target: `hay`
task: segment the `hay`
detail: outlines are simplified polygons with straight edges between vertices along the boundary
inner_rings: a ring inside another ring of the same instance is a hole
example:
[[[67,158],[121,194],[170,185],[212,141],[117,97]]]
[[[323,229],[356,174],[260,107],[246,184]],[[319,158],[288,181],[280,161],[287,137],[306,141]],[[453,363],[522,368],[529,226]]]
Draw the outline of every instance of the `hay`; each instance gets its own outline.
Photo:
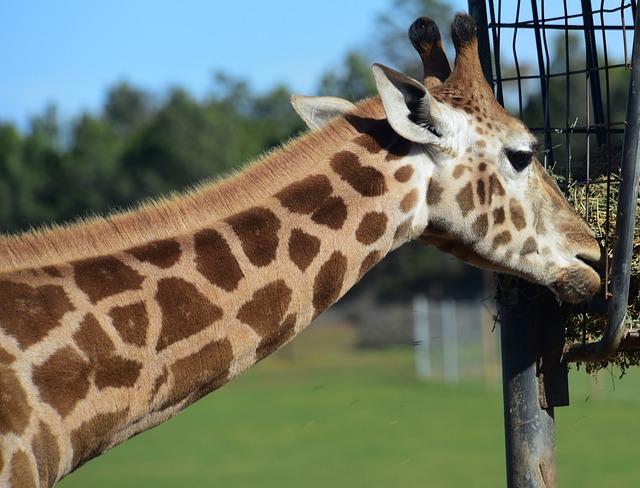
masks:
[[[608,155],[598,154],[594,157],[595,165],[590,168],[590,185],[581,184],[576,181],[569,182],[567,196],[568,200],[581,215],[586,218],[609,257],[609,268],[612,259],[616,236],[616,214],[620,179],[619,175],[620,147],[607,149]],[[625,325],[630,331],[640,330],[640,208],[637,203],[630,282],[630,290]],[[571,313],[566,321],[566,335],[567,343],[598,342],[602,336],[607,322],[607,314],[583,313]],[[606,360],[584,364],[587,373],[594,373],[604,368],[609,368],[613,365],[618,366],[623,376],[628,367],[640,365],[640,351],[620,348],[617,352]],[[611,160],[611,168],[608,172],[606,165],[598,166],[597,161]],[[576,367],[580,368],[580,362]]]

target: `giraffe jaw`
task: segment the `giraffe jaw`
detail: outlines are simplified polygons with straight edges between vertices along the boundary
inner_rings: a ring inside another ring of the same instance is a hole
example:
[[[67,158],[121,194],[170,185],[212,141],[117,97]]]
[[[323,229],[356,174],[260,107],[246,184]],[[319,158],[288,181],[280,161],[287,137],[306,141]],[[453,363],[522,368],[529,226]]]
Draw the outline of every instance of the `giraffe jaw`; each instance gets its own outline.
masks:
[[[589,300],[597,293],[601,286],[601,278],[594,268],[600,259],[600,250],[596,247],[591,248],[588,254],[577,256],[565,262],[566,264],[558,267],[552,281],[548,280],[534,272],[515,269],[491,261],[479,254],[471,248],[445,234],[439,233],[424,232],[419,239],[422,243],[435,246],[443,251],[453,255],[466,262],[475,266],[497,272],[515,275],[549,288],[560,300],[573,304]],[[543,265],[534,267],[533,269],[545,270],[549,268]]]
[[[599,274],[589,265],[577,257],[572,266],[561,269],[558,278],[547,286],[555,293],[558,298],[566,302],[574,304],[586,301],[593,297],[599,290],[601,286],[601,279]]]

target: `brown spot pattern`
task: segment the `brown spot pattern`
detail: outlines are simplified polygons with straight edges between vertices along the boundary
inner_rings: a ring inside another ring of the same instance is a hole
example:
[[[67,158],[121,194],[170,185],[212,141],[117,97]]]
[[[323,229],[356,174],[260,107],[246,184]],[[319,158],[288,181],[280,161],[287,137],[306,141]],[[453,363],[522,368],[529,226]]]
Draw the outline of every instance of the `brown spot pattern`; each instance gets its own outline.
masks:
[[[473,195],[472,182],[468,182],[463,188],[456,196],[456,200],[458,204],[463,216],[466,216],[475,206]]]
[[[91,314],[87,314],[73,337],[81,351],[85,353],[89,359],[89,377],[93,376],[93,381],[97,388],[101,390],[108,387],[119,388],[132,387],[138,379],[142,366],[141,362],[115,355],[115,346],[96,318]],[[136,339],[140,338],[140,331],[135,331]],[[124,333],[128,336],[129,332]],[[144,332],[146,337],[146,328]],[[124,309],[128,307],[120,307]]]
[[[142,301],[125,306],[112,308],[109,313],[112,319],[114,327],[125,342],[139,346],[143,346],[146,342],[147,334],[149,323],[148,317],[145,305]]]
[[[525,241],[521,250],[521,255],[525,255],[536,252],[538,248],[537,243],[533,237],[528,237]]]
[[[398,182],[405,183],[410,180],[414,172],[413,166],[409,165],[405,165],[395,170],[394,177]]]
[[[59,278],[63,276],[61,272],[57,267],[53,266],[46,266],[41,269],[49,276],[56,278]]]
[[[489,227],[488,222],[488,218],[487,214],[482,214],[477,217],[472,225],[472,231],[477,237],[482,238],[486,236]]]
[[[25,284],[6,281],[0,281],[0,327],[8,334],[15,337],[21,347],[25,348],[38,342],[48,334],[50,330],[58,326],[65,313],[75,310],[62,287],[53,285],[45,285],[37,287],[32,287]]]
[[[517,230],[523,230],[526,226],[526,220],[524,210],[522,206],[514,199],[511,199],[509,203],[510,218]]]
[[[60,460],[60,454],[57,441],[49,426],[43,422],[40,422],[38,431],[32,439],[32,451],[37,462],[38,473],[39,481],[41,486],[50,486],[57,479]]]
[[[292,313],[287,316],[279,327],[275,330],[264,336],[256,350],[256,362],[261,360],[275,351],[290,340],[295,334],[295,327],[297,320],[297,314]]]
[[[1,346],[0,349],[0,365],[6,365],[10,364],[15,360],[15,356],[10,353],[2,348]]]
[[[88,314],[81,323],[80,327],[74,335],[74,339],[79,348],[84,352],[89,360],[88,377],[93,376],[94,383],[99,390],[109,387],[121,388],[133,386],[139,377],[142,366],[139,362],[115,355],[115,346],[109,337],[102,329],[97,319],[92,314]],[[120,332],[121,336],[138,341],[142,339],[144,344],[146,337],[146,327],[142,333],[138,330],[132,333],[126,331]],[[119,320],[127,320],[127,307],[119,307],[124,314]]]
[[[275,195],[282,205],[290,211],[295,213],[306,214],[310,214],[320,206],[331,194],[333,190],[328,177],[324,175],[313,175],[305,178],[297,182],[291,184]]]
[[[91,370],[90,364],[85,360],[69,345],[58,350],[41,365],[34,366],[32,374],[33,382],[38,389],[42,400],[52,406],[64,418],[72,411],[76,404],[86,396],[90,386],[89,377]]]
[[[440,202],[441,198],[444,188],[436,181],[432,178],[429,183],[426,196],[426,200],[428,205],[436,205]]]
[[[279,326],[283,319],[289,306],[292,296],[292,291],[286,284],[284,280],[277,280],[257,290],[252,296],[250,300],[241,306],[237,315],[238,320],[248,325],[256,331],[260,336],[264,337]]]
[[[9,480],[9,486],[14,487],[31,487],[36,486],[36,481],[33,477],[31,466],[28,455],[22,450],[18,450],[13,456],[10,462],[11,468],[11,472]]]
[[[505,214],[504,209],[503,207],[499,207],[493,210],[493,218],[494,224],[500,224],[504,222],[505,220]]]
[[[307,233],[300,229],[296,228],[292,230],[289,240],[288,245],[289,256],[294,263],[301,271],[305,271],[315,258],[320,250],[320,239]]]
[[[372,136],[368,134],[364,134],[354,138],[353,142],[363,148],[368,152],[372,154],[376,154],[380,152],[382,148],[376,139]]]
[[[167,269],[174,265],[179,259],[181,254],[180,245],[175,239],[164,239],[130,249],[126,251],[140,261],[149,263],[163,269]]]
[[[218,232],[212,229],[205,229],[196,233],[194,237],[195,259],[196,269],[210,282],[228,292],[234,291],[244,276],[240,267],[227,242]]]
[[[380,239],[386,230],[388,221],[387,215],[381,212],[370,212],[365,214],[356,231],[356,239],[361,243],[365,245],[369,245]]]
[[[260,267],[269,265],[275,259],[279,240],[277,234],[281,226],[280,221],[272,211],[263,207],[254,207],[225,219],[229,224],[240,240],[243,251],[252,264]]]
[[[341,229],[347,217],[347,208],[342,198],[338,197],[329,197],[324,201],[312,215],[312,220],[318,224],[326,226],[334,230]]]
[[[484,206],[486,196],[485,183],[483,180],[478,180],[477,183],[477,192],[479,203]]]
[[[92,258],[72,263],[74,271],[74,277],[77,285],[89,298],[93,304],[107,297],[129,290],[136,290],[141,288],[144,277],[118,259],[112,256],[104,256],[102,257]]]
[[[93,381],[97,388],[101,390],[108,387],[121,388],[133,386],[140,375],[142,364],[136,361],[115,355],[115,346],[96,318],[91,314],[87,314],[73,338],[80,349],[89,359],[89,368],[88,373],[89,377],[93,376]]]
[[[101,454],[111,446],[113,435],[119,431],[124,424],[128,415],[128,409],[116,412],[96,414],[93,418],[82,423],[78,428],[71,432],[70,438],[73,451],[72,465],[73,469]]]
[[[465,165],[459,164],[454,167],[453,174],[454,179],[459,179],[464,173],[468,168]]]
[[[397,228],[394,234],[394,243],[396,243],[400,240],[405,240],[409,239],[411,232],[412,228],[412,224],[411,219],[407,219],[400,224]]]
[[[489,186],[488,193],[490,196],[505,196],[505,191],[503,187],[495,173],[494,173],[489,176]]]
[[[371,251],[365,258],[362,262],[359,270],[358,277],[358,281],[370,270],[374,267],[373,266],[379,262],[381,258],[381,253],[378,251]]]
[[[230,365],[233,358],[233,351],[231,343],[227,338],[206,345],[198,351],[175,362],[171,367],[171,375],[173,379],[173,386],[164,404],[166,406],[175,405],[188,398],[190,404],[208,393],[228,382]]]
[[[27,396],[18,378],[12,369],[4,366],[0,366],[0,434],[3,435],[13,433],[20,435],[24,432],[28,425],[32,409],[29,404]]]
[[[400,203],[400,208],[402,212],[406,213],[413,209],[416,205],[418,200],[418,195],[419,193],[417,189],[413,189],[408,193],[404,196]]]
[[[99,362],[95,364],[94,381],[97,388],[101,390],[108,387],[120,388],[125,387],[132,387],[139,377],[142,366],[140,362],[122,357],[118,356],[102,357]]]
[[[313,294],[312,302],[315,308],[316,316],[327,308],[336,301],[340,294],[344,278],[347,268],[347,257],[336,250],[322,266],[314,281]]]
[[[355,190],[363,196],[368,197],[380,196],[387,192],[386,182],[383,173],[371,166],[362,166],[357,155],[349,151],[340,151],[332,157],[330,164],[332,169]]]
[[[109,337],[102,329],[97,319],[91,314],[87,314],[82,321],[78,330],[74,334],[74,340],[82,352],[91,360],[112,354],[115,350],[115,346]]]
[[[398,136],[391,128],[388,122],[384,120],[358,119],[357,117],[346,117],[351,121],[356,129],[365,135],[355,138],[355,142],[368,151],[372,153],[377,153],[384,149],[388,151],[385,160],[389,161],[403,158],[409,152],[411,145],[409,141]]]
[[[493,247],[496,248],[502,245],[506,244],[512,240],[512,237],[510,232],[506,230],[496,235],[493,240]]]
[[[156,298],[161,311],[161,329],[156,348],[158,352],[175,343],[205,329],[222,317],[223,313],[221,309],[207,300],[197,289],[194,285],[180,278],[172,277],[159,280],[157,287]]]

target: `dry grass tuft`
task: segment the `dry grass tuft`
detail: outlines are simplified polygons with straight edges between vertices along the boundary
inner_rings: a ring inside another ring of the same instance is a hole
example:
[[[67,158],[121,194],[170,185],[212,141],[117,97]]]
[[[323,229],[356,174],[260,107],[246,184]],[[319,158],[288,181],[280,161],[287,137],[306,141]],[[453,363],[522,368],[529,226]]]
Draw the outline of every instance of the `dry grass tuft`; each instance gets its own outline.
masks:
[[[583,217],[586,216],[588,222],[608,255],[610,265],[616,238],[616,212],[620,183],[619,171],[620,147],[610,150],[609,158],[595,156],[595,167],[590,168],[590,185],[569,181],[567,197],[569,201]],[[640,207],[636,204],[636,214],[630,282],[630,291],[625,326],[630,330],[640,330]],[[569,314],[566,326],[567,343],[598,342],[602,336],[607,322],[607,314],[583,313]],[[640,365],[640,351],[628,349],[621,347],[615,354],[606,360],[584,364],[585,369],[589,374],[614,365],[619,366],[622,376],[628,367]],[[597,161],[611,160],[612,169],[608,172],[605,166],[598,167]]]

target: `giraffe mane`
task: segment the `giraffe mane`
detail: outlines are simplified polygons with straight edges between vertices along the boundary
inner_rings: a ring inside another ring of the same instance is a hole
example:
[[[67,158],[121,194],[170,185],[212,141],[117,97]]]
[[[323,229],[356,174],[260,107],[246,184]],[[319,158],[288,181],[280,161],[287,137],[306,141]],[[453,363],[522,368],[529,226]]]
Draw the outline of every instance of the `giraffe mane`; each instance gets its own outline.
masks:
[[[277,192],[280,188],[310,172],[312,168],[305,166],[304,161],[322,161],[335,151],[335,143],[355,134],[356,130],[348,121],[340,116],[320,130],[306,133],[250,161],[241,168],[222,178],[207,180],[188,189],[165,196],[144,200],[131,208],[102,215],[84,217],[67,224],[50,224],[18,234],[0,236],[0,273],[49,265],[113,253],[148,242],[187,233],[229,216],[253,205]],[[379,100],[373,97],[358,104],[363,117],[384,118]]]

